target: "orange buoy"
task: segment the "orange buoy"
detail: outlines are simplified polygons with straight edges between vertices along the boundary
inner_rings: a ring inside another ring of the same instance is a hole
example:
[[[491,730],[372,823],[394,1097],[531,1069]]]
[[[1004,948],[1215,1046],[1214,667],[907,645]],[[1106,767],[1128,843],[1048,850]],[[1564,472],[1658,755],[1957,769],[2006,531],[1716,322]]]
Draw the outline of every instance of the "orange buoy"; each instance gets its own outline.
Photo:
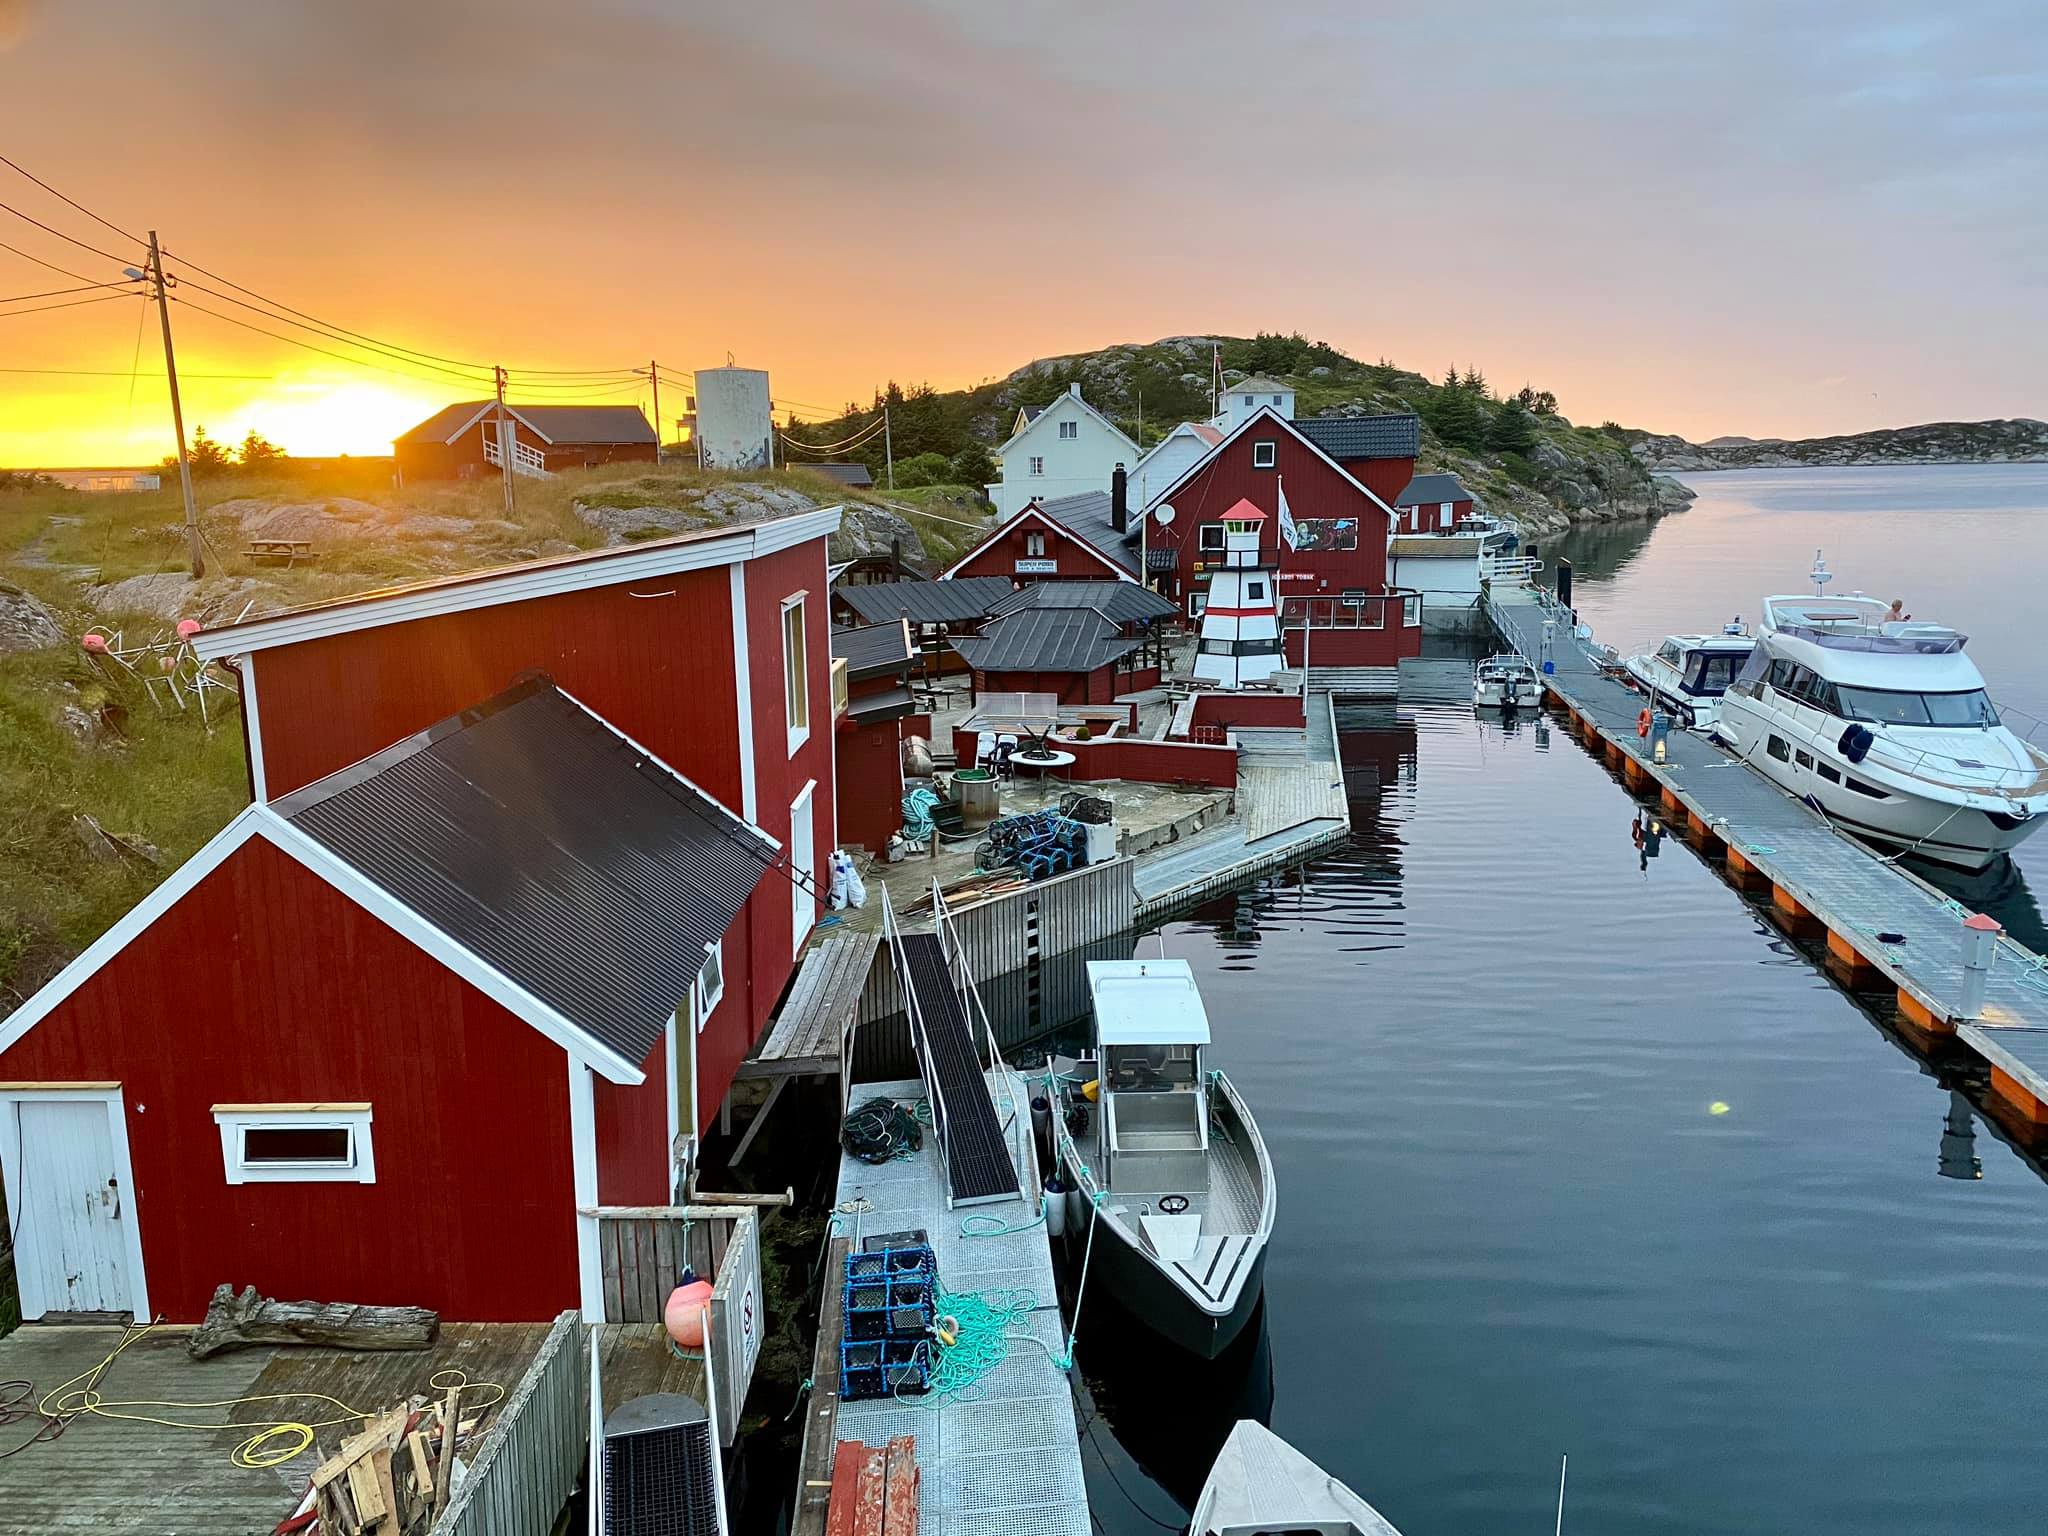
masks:
[[[664,1309],[664,1325],[677,1345],[686,1348],[702,1348],[704,1340],[704,1310],[713,1296],[713,1285],[700,1279],[677,1287],[670,1295]]]
[[[1647,738],[1651,732],[1652,722],[1652,711],[1646,707],[1639,712],[1637,720],[1637,729],[1639,737]]]

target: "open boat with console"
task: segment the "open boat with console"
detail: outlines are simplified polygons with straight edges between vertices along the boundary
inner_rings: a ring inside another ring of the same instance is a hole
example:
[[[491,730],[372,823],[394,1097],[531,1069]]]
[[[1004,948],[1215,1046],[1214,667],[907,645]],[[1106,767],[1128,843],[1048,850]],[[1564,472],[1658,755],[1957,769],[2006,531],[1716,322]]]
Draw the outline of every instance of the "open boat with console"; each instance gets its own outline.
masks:
[[[1895,617],[1882,600],[1860,595],[1822,596],[1829,573],[1815,561],[1816,595],[1768,597],[1754,652],[1721,701],[1718,734],[1754,769],[1817,807],[1843,829],[1890,849],[1970,871],[1983,870],[2034,832],[2048,808],[2048,756],[2006,726],[1987,694],[1983,677],[1964,651],[1966,636],[1944,625]]]
[[[1399,1532],[1368,1503],[1266,1427],[1250,1420],[1240,1420],[1233,1428],[1216,1461],[1193,1512],[1189,1536],[1399,1536]]]
[[[1087,969],[1094,1028],[1094,1054],[1060,1082],[1056,1137],[1066,1180],[1095,1215],[1089,1260],[1128,1311],[1166,1338],[1204,1357],[1215,1358],[1238,1336],[1261,1294],[1266,1248],[1274,1223],[1275,1187],[1272,1165],[1251,1114],[1226,1075],[1205,1068],[1210,1026],[1191,969],[1183,959],[1089,961]]]
[[[1715,635],[1668,635],[1654,650],[1625,658],[1620,665],[1630,678],[1657,703],[1670,710],[1685,729],[1712,730],[1718,719],[1720,701],[1739,673],[1757,643],[1743,632],[1739,619]]]
[[[1475,708],[1512,710],[1520,708],[1537,708],[1542,701],[1543,687],[1540,676],[1531,664],[1518,655],[1502,654],[1482,660],[1475,670],[1473,700]]]

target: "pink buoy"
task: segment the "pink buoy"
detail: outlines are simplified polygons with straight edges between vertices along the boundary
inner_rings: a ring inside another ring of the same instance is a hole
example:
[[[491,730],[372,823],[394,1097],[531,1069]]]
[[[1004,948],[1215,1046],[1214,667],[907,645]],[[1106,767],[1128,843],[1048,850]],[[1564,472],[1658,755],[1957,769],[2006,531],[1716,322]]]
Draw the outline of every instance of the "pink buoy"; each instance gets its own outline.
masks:
[[[176,657],[165,655],[159,658],[160,671],[166,674],[174,672],[177,665]]]
[[[195,619],[188,618],[179,621],[176,626],[176,632],[180,637],[188,640],[201,631],[203,626]]]
[[[107,642],[104,636],[94,633],[87,633],[81,637],[82,648],[91,653],[104,654],[107,650]]]
[[[675,1288],[664,1307],[664,1321],[667,1331],[678,1346],[693,1349],[702,1348],[704,1340],[704,1321],[703,1310],[711,1301],[713,1286],[701,1279]]]

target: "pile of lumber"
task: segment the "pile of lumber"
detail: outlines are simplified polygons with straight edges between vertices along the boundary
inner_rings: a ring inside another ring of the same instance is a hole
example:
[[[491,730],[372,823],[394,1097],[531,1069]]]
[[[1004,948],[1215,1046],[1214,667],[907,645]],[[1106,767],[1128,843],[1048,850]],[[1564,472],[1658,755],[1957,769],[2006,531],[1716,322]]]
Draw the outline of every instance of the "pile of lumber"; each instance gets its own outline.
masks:
[[[369,1422],[363,1430],[344,1439],[339,1450],[313,1473],[311,1492],[319,1536],[424,1536],[446,1503],[462,1472],[455,1453],[476,1443],[481,1429],[481,1414],[460,1418],[458,1386],[437,1402],[419,1396]]]
[[[841,1442],[836,1446],[826,1527],[827,1536],[918,1536],[920,1472],[915,1457],[915,1436],[897,1436],[878,1448],[855,1442]]]

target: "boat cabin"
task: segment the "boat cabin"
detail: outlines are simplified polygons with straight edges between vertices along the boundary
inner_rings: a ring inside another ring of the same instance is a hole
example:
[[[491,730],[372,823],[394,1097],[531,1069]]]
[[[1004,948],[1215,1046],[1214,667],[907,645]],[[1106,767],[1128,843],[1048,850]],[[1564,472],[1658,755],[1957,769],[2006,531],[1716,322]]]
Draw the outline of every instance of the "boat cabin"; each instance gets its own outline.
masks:
[[[1119,1196],[1161,1194],[1162,1217],[1144,1216],[1144,1224],[1169,1223],[1177,1217],[1199,1223],[1199,1214],[1188,1214],[1188,1197],[1208,1188],[1208,1107],[1204,1055],[1210,1040],[1209,1022],[1190,967],[1184,959],[1092,961],[1088,966],[1101,1084],[1103,1182]],[[1163,1209],[1178,1198],[1179,1212]]]
[[[1657,662],[1671,671],[1677,686],[1686,694],[1703,697],[1719,697],[1735,682],[1755,643],[1740,634],[1718,637],[1671,636],[1666,638],[1656,654]]]

